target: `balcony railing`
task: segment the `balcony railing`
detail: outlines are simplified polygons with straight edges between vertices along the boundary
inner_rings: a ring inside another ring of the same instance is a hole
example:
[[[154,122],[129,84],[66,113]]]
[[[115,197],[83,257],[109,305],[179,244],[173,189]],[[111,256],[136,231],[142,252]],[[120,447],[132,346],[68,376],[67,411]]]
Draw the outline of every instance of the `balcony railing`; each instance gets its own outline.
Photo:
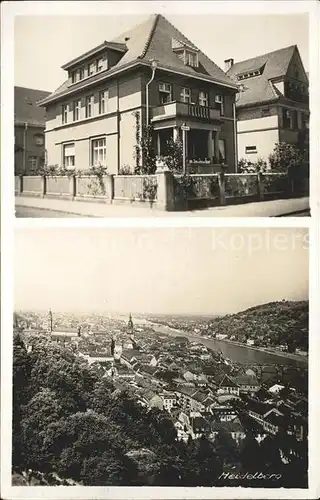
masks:
[[[157,121],[170,118],[179,116],[184,117],[195,118],[208,121],[221,119],[220,110],[221,109],[217,109],[193,104],[176,101],[168,103],[162,105],[151,108],[151,115],[152,121]]]

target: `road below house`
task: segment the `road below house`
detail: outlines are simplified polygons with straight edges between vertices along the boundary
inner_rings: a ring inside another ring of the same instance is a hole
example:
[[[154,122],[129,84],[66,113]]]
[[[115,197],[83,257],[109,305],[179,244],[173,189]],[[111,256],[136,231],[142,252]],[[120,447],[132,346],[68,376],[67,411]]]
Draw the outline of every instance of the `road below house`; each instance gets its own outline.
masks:
[[[84,217],[80,214],[75,214],[66,212],[50,210],[43,209],[23,206],[16,206],[15,214],[16,212],[16,217],[21,218],[79,218]]]

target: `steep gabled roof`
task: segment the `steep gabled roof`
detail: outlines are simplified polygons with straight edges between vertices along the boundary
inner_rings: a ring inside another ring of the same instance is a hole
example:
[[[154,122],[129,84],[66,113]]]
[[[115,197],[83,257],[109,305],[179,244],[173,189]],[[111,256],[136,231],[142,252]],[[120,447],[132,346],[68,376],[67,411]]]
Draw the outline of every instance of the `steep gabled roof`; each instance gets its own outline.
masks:
[[[228,70],[227,75],[239,84],[243,84],[245,90],[240,93],[240,97],[236,107],[241,107],[246,105],[255,104],[277,100],[281,95],[273,85],[272,80],[286,76],[290,63],[295,51],[298,50],[296,44],[288,47],[284,48],[236,63]],[[261,75],[238,81],[237,77],[243,74],[252,72],[262,69]]]
[[[50,95],[50,92],[16,86],[14,88],[14,120],[16,124],[22,124],[26,123],[44,127],[45,125],[45,111],[37,105],[38,101],[43,99]]]
[[[126,44],[127,50],[116,65],[107,70],[98,73],[87,79],[74,85],[69,89],[67,80],[54,92],[50,95],[49,99],[45,99],[40,105],[44,105],[54,99],[59,98],[91,85],[95,82],[99,82],[120,72],[140,64],[151,66],[151,60],[155,58],[158,62],[158,68],[178,73],[186,76],[198,78],[224,85],[236,90],[237,86],[220,68],[203,53],[165,18],[159,14],[154,14],[145,21],[132,29],[122,34],[110,42],[104,42],[107,44],[118,44],[122,47]],[[185,65],[178,56],[172,49],[172,39],[177,40],[197,51],[199,62],[199,67],[195,68]],[[76,59],[81,59],[81,55]]]

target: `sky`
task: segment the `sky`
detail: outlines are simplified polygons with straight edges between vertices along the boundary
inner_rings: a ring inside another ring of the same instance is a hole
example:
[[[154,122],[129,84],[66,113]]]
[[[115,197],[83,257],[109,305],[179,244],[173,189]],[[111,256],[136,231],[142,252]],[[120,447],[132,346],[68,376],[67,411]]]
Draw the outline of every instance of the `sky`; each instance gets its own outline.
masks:
[[[308,298],[308,229],[294,228],[104,228],[69,227],[59,228],[42,228],[16,228],[15,234],[14,269],[15,310],[45,311],[50,308],[55,311],[76,312],[162,313],[171,314],[217,314],[232,313],[260,304],[278,300],[304,300]]]
[[[66,72],[61,69],[62,65],[106,40],[110,40],[147,19],[149,14],[127,15],[74,16],[58,15],[15,16],[14,73],[14,85],[48,91],[53,91],[65,80]],[[167,19],[173,24],[203,52],[223,69],[225,59],[233,58],[235,62],[253,57],[294,44],[298,46],[305,69],[309,72],[308,35],[308,14],[280,15],[186,15],[166,14]]]

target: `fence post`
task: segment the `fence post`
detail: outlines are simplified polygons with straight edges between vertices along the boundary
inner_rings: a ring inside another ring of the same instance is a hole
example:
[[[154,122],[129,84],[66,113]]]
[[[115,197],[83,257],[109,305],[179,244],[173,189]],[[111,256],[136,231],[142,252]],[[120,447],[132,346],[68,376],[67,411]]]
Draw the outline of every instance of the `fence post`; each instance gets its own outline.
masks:
[[[23,192],[23,175],[20,175],[19,178],[18,190],[18,194],[22,194]]]
[[[46,176],[44,175],[42,176],[41,189],[41,197],[44,198],[46,194]]]
[[[287,172],[288,182],[288,186],[289,196],[294,196],[295,192],[295,178],[294,171],[293,167],[289,167]]]
[[[76,175],[72,174],[70,178],[69,176],[69,193],[71,200],[75,200],[74,199],[76,196]]]
[[[105,185],[106,199],[106,203],[110,203],[111,205],[113,198],[114,200],[114,174],[109,174],[111,175],[106,175],[104,178]]]
[[[157,207],[162,210],[169,211],[173,211],[175,207],[174,206],[174,180],[172,172],[169,170],[159,169],[156,171],[157,183]]]
[[[263,201],[264,199],[264,178],[262,172],[257,172],[257,179],[258,197],[259,201]]]
[[[222,205],[226,205],[225,186],[225,172],[223,171],[218,173],[218,177],[219,193],[219,204]]]

